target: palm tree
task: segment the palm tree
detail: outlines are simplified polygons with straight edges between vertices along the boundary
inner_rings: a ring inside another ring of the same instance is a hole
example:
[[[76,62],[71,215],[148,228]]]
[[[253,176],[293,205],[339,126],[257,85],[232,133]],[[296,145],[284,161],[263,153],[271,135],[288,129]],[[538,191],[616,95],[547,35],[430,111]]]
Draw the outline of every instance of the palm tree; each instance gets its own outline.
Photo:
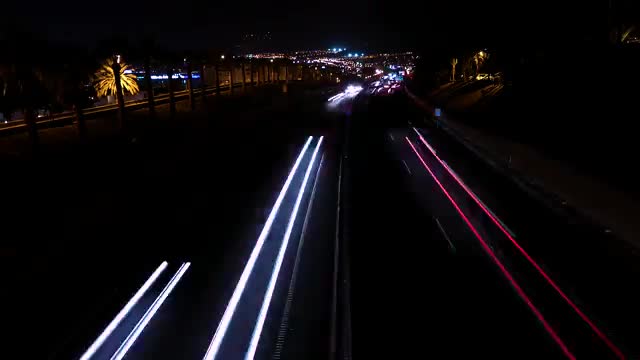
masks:
[[[129,66],[120,60],[120,56],[118,54],[115,59],[107,59],[95,74],[95,82],[94,87],[98,97],[114,94],[116,95],[118,106],[118,127],[121,128],[126,125],[125,114],[125,108],[124,93],[125,91],[133,95],[138,94],[139,90],[135,74],[127,73]]]
[[[456,58],[452,58],[450,61],[451,67],[452,65],[451,72],[451,81],[454,82],[455,82],[456,77],[455,76],[456,70],[456,66],[458,63],[458,59]]]
[[[129,66],[123,62],[119,63],[113,59],[109,59],[104,62],[100,68],[95,74],[95,82],[94,86],[97,93],[97,96],[118,95],[118,100],[120,100],[118,92],[118,87],[122,87],[122,92],[126,91],[132,95],[138,94],[139,90],[135,74],[125,72],[129,69]],[[118,77],[120,81],[117,81]]]

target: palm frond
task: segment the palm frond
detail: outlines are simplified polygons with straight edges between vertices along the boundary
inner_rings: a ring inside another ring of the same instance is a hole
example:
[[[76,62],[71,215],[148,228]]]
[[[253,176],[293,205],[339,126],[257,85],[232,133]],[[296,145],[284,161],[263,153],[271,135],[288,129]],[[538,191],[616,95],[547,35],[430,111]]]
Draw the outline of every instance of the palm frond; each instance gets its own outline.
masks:
[[[96,92],[99,97],[116,94],[116,87],[115,76],[113,66],[113,60],[110,59],[104,62],[94,75],[95,79],[94,86]],[[126,64],[122,63],[120,67],[120,84],[122,87],[123,91],[135,96],[139,91],[136,76],[133,74],[125,74],[125,71],[130,67]]]

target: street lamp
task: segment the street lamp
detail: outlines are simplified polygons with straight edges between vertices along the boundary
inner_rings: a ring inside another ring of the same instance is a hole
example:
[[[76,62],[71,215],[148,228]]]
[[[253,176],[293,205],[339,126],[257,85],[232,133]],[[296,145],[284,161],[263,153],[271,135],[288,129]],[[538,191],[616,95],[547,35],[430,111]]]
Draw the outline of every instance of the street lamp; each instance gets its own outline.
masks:
[[[270,59],[270,61],[272,64],[274,60],[272,59]]]
[[[221,55],[221,59],[224,60],[225,58],[225,56],[223,55]]]

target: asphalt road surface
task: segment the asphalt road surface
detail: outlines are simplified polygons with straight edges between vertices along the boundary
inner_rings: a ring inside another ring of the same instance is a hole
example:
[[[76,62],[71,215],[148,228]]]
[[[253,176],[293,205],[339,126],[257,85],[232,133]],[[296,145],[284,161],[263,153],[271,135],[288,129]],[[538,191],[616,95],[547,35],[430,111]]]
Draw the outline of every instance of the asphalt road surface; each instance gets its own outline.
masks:
[[[242,271],[294,162],[307,138],[314,135],[314,148],[320,136],[329,135],[340,114],[325,112],[326,89],[291,87],[288,96],[276,94],[258,99],[241,97],[214,104],[214,111],[176,118],[183,123],[164,122],[139,131],[135,137],[127,139],[109,139],[93,144],[54,147],[39,159],[6,161],[7,174],[5,204],[2,213],[6,229],[3,245],[3,270],[7,277],[2,305],[4,324],[15,336],[15,340],[5,347],[6,354],[22,353],[31,341],[38,341],[38,346],[29,348],[34,357],[60,359],[79,358],[164,260],[169,264],[136,302],[95,356],[109,359],[134,331],[156,300],[167,294],[148,324],[127,352],[127,358],[197,358],[204,356]],[[297,247],[310,201],[311,190],[319,174],[334,170],[332,140],[327,137],[317,155],[299,207],[300,211],[291,236],[289,250]],[[294,179],[263,255],[277,256],[281,239],[311,156],[309,151]],[[331,190],[331,182],[318,180],[316,194],[323,194]],[[291,276],[291,257],[287,252],[281,271]],[[308,235],[304,246],[323,248]],[[307,273],[308,260],[302,256],[298,268]],[[264,337],[279,337],[278,333],[265,326]],[[282,288],[277,286],[274,297],[285,299]],[[270,260],[261,258],[257,267],[266,268]],[[175,279],[182,264],[190,266]],[[262,292],[266,293],[266,282],[262,279]],[[299,310],[291,309],[292,319]]]
[[[548,209],[425,120],[425,115],[413,106],[403,93],[390,97],[370,97],[354,110],[350,159],[350,193],[353,224],[350,236],[352,261],[354,357],[381,353],[385,357],[445,354],[450,358],[478,357],[499,358],[632,358],[637,352],[638,297],[632,284],[638,284],[638,261],[632,251],[589,224],[579,223],[560,211]]]
[[[8,278],[3,305],[5,324],[17,337],[4,351],[29,352],[29,357],[59,359],[255,359],[398,358],[410,357],[519,359],[632,358],[637,354],[638,295],[634,294],[638,272],[635,254],[588,223],[578,222],[559,209],[549,209],[432,125],[401,91],[389,96],[347,94],[336,98],[335,88],[292,88],[288,95],[274,94],[263,102],[247,95],[216,104],[215,111],[197,113],[145,129],[138,126],[136,136],[59,149],[37,160],[4,164],[10,171],[2,217],[8,230],[3,248],[3,270]]]

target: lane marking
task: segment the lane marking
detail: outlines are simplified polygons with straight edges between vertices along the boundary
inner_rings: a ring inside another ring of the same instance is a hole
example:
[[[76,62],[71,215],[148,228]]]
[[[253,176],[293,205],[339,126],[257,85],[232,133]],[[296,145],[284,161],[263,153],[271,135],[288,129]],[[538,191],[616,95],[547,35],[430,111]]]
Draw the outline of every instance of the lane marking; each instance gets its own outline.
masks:
[[[247,281],[253,270],[259,254],[270,231],[275,218],[278,212],[284,197],[299,166],[313,138],[314,137],[310,136],[300,152],[280,192],[272,210],[259,236],[255,246],[251,253],[248,261],[235,288],[231,298],[227,306],[205,355],[203,360],[214,360],[220,348],[223,339],[228,329],[231,320],[246,286]]]
[[[412,174],[406,162],[404,161],[406,160],[402,160],[402,162],[404,165],[407,171],[411,176]]]
[[[339,246],[340,224],[341,198],[342,173],[343,171],[343,159],[341,156],[340,160],[338,178],[338,184],[336,208],[336,227],[334,241],[334,252],[333,271],[331,314],[330,337],[329,341],[330,351],[330,359],[336,358],[337,346],[336,332],[337,330],[337,308],[338,304],[337,295],[339,263]]]
[[[307,210],[296,255],[288,290],[287,298],[278,335],[278,340],[276,344],[276,349],[273,354],[272,358],[277,360],[281,358],[281,354],[288,329],[289,320],[289,316],[294,296],[298,270],[302,251],[309,219],[311,214],[320,173],[324,162],[324,153],[321,158],[315,178],[314,183]]]
[[[515,235],[507,228],[501,220],[496,217],[493,213],[475,194],[453,171],[450,167],[433,152],[434,157],[439,161],[458,183],[489,217],[492,221],[503,233],[518,250],[548,283],[574,311],[592,330],[619,359],[626,359],[625,355],[591,319],[582,311],[542,268],[524,249],[515,239]],[[418,135],[422,143],[426,145],[431,151],[431,147],[418,130],[415,127],[414,130]]]
[[[273,294],[279,273],[293,228],[296,219],[299,211],[298,211],[303,198],[310,175],[312,169],[315,164],[315,160],[318,152],[322,144],[323,136],[321,136],[317,144],[304,177],[303,182],[299,190],[283,239],[269,283],[265,297],[263,301],[253,333],[250,342],[249,347],[245,356],[245,360],[253,360],[255,355],[268,310]]]
[[[541,323],[547,332],[560,348],[567,358],[575,360],[575,356],[571,352],[562,340],[533,303],[513,277],[490,247],[460,208],[438,179],[422,157],[408,137],[404,137],[425,168],[454,207],[463,220],[478,240],[485,251],[501,271],[521,298],[528,306]]]
[[[434,217],[434,219],[436,222],[441,232],[448,243],[453,253],[456,253],[456,249],[445,230],[439,221],[438,218]]]
[[[87,360],[94,356],[97,351],[120,323],[128,314],[131,310],[158,278],[168,265],[167,261],[163,261],[156,269],[137,292],[133,296],[120,311],[91,345],[80,358],[80,360]]]
[[[180,280],[192,263],[188,262],[182,264],[180,268],[155,300],[151,306],[136,325],[132,331],[111,358],[111,360],[121,360],[126,354],[131,347],[160,307]]]

